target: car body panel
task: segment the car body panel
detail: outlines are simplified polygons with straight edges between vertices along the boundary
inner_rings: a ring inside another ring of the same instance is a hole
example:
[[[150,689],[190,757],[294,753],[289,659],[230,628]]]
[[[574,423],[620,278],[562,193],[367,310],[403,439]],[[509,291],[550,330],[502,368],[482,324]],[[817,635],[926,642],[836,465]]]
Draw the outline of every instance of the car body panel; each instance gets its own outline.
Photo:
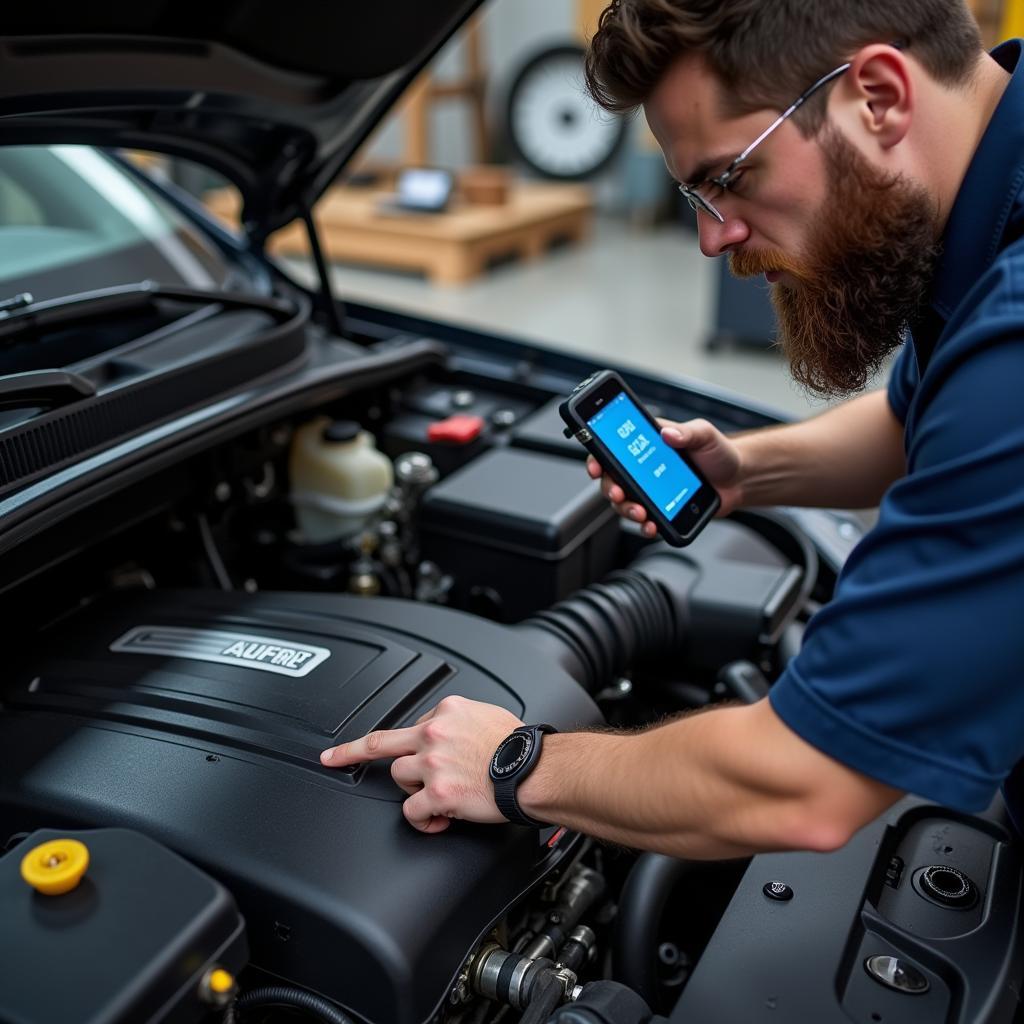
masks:
[[[422,67],[479,4],[479,0],[376,0],[371,4],[324,4],[309,0],[288,5],[287,18],[271,0],[206,6],[143,2],[84,6],[56,0],[46,0],[6,13],[0,35],[0,123],[5,143],[81,143],[95,146],[145,149],[191,159],[222,173],[240,189],[244,199],[243,218],[251,233],[260,239],[308,210]]]

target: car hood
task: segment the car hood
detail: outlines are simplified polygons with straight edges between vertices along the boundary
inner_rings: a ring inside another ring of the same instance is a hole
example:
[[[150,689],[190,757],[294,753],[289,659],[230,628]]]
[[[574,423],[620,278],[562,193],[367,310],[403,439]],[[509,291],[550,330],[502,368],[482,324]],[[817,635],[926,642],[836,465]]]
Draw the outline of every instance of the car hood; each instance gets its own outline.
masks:
[[[111,0],[98,5],[38,0],[28,5],[8,5],[0,22],[0,136],[5,144],[75,143],[151,150],[192,159],[220,172],[241,189],[246,227],[257,240],[289,222],[314,203],[419,70],[482,0],[261,0],[195,3],[142,0]]]

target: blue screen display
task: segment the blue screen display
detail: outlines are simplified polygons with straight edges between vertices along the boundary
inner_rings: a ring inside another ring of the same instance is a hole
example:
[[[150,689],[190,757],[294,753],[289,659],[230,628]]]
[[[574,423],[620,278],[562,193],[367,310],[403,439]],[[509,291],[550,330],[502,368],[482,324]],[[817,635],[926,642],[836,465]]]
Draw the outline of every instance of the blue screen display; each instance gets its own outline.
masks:
[[[702,483],[677,453],[663,441],[659,433],[640,412],[625,393],[620,393],[587,423],[591,431],[613,454],[635,483],[658,509],[671,521],[679,513],[681,504],[697,493]]]

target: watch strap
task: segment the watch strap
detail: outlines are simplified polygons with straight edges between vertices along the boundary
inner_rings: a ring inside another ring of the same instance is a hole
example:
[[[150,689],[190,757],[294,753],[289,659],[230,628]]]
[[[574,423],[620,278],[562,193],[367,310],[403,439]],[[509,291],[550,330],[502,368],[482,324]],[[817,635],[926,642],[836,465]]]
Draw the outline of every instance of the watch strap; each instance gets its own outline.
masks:
[[[496,783],[494,787],[495,804],[500,812],[509,822],[523,826],[539,828],[545,827],[545,824],[534,819],[525,814],[519,806],[516,796],[517,779],[508,779],[501,783]]]

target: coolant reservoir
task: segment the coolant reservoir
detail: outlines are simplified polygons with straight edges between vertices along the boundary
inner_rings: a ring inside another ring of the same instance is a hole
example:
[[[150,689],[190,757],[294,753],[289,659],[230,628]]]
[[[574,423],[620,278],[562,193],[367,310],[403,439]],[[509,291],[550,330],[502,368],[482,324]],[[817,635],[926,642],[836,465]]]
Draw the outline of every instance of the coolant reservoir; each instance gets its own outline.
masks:
[[[308,543],[321,543],[357,533],[383,505],[393,481],[392,462],[376,448],[373,436],[352,421],[332,421],[327,417],[320,417],[295,432],[290,457],[291,496],[299,526]]]

